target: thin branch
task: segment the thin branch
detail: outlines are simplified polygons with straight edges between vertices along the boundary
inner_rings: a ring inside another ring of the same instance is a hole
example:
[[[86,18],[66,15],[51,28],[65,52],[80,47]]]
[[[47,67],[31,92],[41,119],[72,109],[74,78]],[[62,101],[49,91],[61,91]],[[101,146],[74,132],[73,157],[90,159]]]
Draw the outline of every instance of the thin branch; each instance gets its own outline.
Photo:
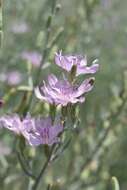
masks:
[[[40,172],[37,178],[36,179],[36,180],[33,186],[32,190],[37,190],[37,189],[44,174],[44,173],[48,166],[51,160],[51,159],[55,146],[53,146],[49,155],[47,159]]]
[[[51,185],[49,183],[46,189],[47,190],[51,190]]]
[[[58,0],[53,0],[51,10],[51,16],[50,14],[47,20],[46,26],[46,30],[45,32],[46,34],[44,46],[42,54],[43,56],[41,63],[37,71],[34,83],[34,87],[36,87],[39,82],[40,77],[41,73],[41,69],[47,57],[48,52],[50,49],[48,46],[49,41],[50,37],[51,30],[52,26],[52,21],[55,13],[56,1]],[[27,104],[25,109],[24,110],[24,114],[26,114],[29,109],[30,108],[33,97],[33,93],[31,93],[31,95],[29,99],[28,104]]]
[[[17,153],[17,157],[19,162],[22,169],[26,175],[27,176],[33,179],[34,180],[36,180],[36,176],[31,173],[31,171],[27,170],[26,166],[25,166],[20,153],[19,151],[15,152]]]
[[[3,0],[0,0],[0,47],[2,47],[3,35]]]

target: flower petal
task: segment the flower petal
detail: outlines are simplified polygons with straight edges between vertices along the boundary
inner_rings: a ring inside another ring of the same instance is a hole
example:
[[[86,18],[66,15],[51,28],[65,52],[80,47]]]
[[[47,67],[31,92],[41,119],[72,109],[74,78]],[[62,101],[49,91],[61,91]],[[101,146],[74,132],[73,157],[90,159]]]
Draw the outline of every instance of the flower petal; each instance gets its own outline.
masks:
[[[77,93],[76,91],[75,96],[79,96],[78,97],[82,95],[87,92],[91,91],[93,87],[93,84],[95,79],[94,78],[91,78],[84,80],[80,86],[78,88]]]
[[[50,86],[54,86],[58,81],[57,77],[54,75],[52,74],[48,76],[48,81]]]
[[[77,67],[77,75],[76,73],[77,76],[81,74],[93,74],[97,72],[99,68],[99,65],[97,64],[93,64],[93,65],[89,67],[85,66],[87,67],[80,66],[82,67]]]

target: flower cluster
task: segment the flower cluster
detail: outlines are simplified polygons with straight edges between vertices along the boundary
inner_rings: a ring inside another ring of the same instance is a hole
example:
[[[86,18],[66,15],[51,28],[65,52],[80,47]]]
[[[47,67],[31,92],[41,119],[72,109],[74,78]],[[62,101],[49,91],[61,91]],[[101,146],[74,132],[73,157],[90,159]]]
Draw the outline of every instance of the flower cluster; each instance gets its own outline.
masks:
[[[43,101],[45,101],[51,104],[66,106],[70,103],[73,104],[80,102],[84,102],[85,100],[84,94],[88,92],[93,89],[94,78],[89,78],[85,80],[79,85],[71,82],[66,78],[62,79],[64,80],[59,80],[55,75],[51,74],[52,75],[49,75],[47,83],[44,81],[43,80],[43,85],[41,85],[35,89],[35,91],[36,97]],[[68,56],[63,56],[60,51],[60,53],[58,55],[56,52],[55,59],[55,63],[66,70],[67,71],[71,74],[71,72],[74,66],[75,66],[76,76],[81,75],[79,74],[94,73],[98,70],[99,66],[98,64],[94,64],[88,68],[86,58],[84,58],[81,56],[72,56],[66,55]]]
[[[43,86],[38,87],[35,89],[35,93],[38,99],[43,100],[51,104],[66,106],[67,106],[68,103],[72,103],[73,104],[79,102],[83,102],[85,101],[85,97],[83,95],[87,92],[91,90],[93,86],[94,78],[90,78],[83,81],[81,85],[77,86],[70,83],[69,82],[67,79],[62,80],[58,80],[57,77],[56,78],[53,74],[48,77],[48,84],[47,84],[44,82]]]
[[[43,81],[43,84],[35,88],[35,94],[37,98],[50,104],[56,106],[60,105],[64,107],[66,106],[84,102],[85,100],[85,94],[92,90],[94,82],[94,78],[92,77],[86,79],[80,84],[77,83],[77,77],[81,74],[90,74],[94,73],[99,69],[99,65],[94,63],[92,66],[88,67],[86,59],[81,56],[74,56],[70,55],[64,56],[60,53],[55,55],[55,63],[61,67],[68,72],[68,78],[61,79],[59,80],[55,75],[51,74],[48,77],[48,82]],[[10,130],[19,136],[21,135],[25,138],[29,145],[33,146],[37,146],[43,144],[51,145],[60,141],[59,135],[63,132],[63,127],[62,122],[55,124],[53,122],[55,118],[52,121],[50,117],[44,118],[40,117],[32,118],[29,113],[25,118],[21,118],[16,114],[11,114],[13,115],[8,115],[0,117],[0,127],[6,128]],[[36,65],[36,66],[40,64],[42,58],[41,55],[35,52],[25,52],[22,54],[22,58]],[[7,78],[12,83],[19,80],[15,72]],[[69,76],[74,74],[73,78]],[[74,73],[73,71],[74,68]]]

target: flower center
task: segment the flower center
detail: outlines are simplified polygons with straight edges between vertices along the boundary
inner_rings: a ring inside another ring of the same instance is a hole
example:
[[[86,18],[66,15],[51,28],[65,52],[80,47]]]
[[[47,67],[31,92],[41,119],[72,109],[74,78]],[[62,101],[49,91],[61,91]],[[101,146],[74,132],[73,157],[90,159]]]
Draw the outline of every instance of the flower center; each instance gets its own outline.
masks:
[[[43,128],[43,130],[41,132],[41,136],[45,143],[46,144],[48,144],[49,140],[49,128]]]

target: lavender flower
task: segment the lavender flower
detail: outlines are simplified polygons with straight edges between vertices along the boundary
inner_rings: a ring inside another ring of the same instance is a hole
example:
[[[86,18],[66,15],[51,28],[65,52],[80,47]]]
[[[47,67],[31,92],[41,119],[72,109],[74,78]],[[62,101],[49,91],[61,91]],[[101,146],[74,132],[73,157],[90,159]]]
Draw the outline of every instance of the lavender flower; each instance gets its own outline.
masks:
[[[32,131],[29,132],[29,137],[28,141],[30,145],[37,145],[44,144],[51,145],[55,143],[58,143],[60,139],[59,139],[58,135],[63,131],[63,127],[62,124],[54,125],[52,125],[52,123],[51,118],[37,118],[36,120],[35,118],[36,133]],[[37,135],[39,136],[36,136]]]
[[[23,52],[21,55],[21,58],[31,63],[33,66],[38,67],[40,66],[42,58],[41,54],[35,51],[25,51],[27,52]]]
[[[0,119],[0,127],[3,127],[8,129],[14,132],[15,134],[20,135],[23,133],[24,129],[23,124],[22,126],[22,122],[20,118],[17,114],[12,114],[14,115],[10,115],[2,116]]]
[[[51,119],[49,118],[33,118],[29,115],[28,115],[23,119],[21,120],[19,116],[16,114],[12,114],[14,115],[7,115],[0,118],[0,127],[4,127],[10,130],[16,134],[19,135],[23,135],[27,141],[31,146],[36,146],[42,144],[53,145],[51,144],[58,143],[59,141],[58,135],[63,131],[63,126],[59,124],[57,125],[52,126]]]
[[[70,84],[66,79],[62,80],[58,80],[53,74],[48,77],[48,84],[44,83],[42,86],[38,87],[35,89],[35,93],[36,97],[51,104],[66,106],[69,102],[70,103],[74,104],[78,102],[84,102],[85,100],[84,94],[89,91],[92,90],[93,86],[94,78],[90,78],[83,81],[81,85],[77,86],[77,85]]]
[[[76,76],[80,75],[81,74],[89,74],[96,73],[99,67],[99,65],[94,63],[94,64],[89,67],[87,66],[87,62],[86,57],[84,58],[83,56],[79,55],[62,55],[62,54],[61,50],[59,53],[56,53],[55,58],[55,63],[59,66],[66,70],[66,71],[70,72],[73,66],[75,65],[76,67]]]
[[[21,73],[15,70],[14,71],[8,72],[6,75],[6,80],[4,81],[6,81],[8,85],[13,86],[20,84],[22,80],[22,76]]]

